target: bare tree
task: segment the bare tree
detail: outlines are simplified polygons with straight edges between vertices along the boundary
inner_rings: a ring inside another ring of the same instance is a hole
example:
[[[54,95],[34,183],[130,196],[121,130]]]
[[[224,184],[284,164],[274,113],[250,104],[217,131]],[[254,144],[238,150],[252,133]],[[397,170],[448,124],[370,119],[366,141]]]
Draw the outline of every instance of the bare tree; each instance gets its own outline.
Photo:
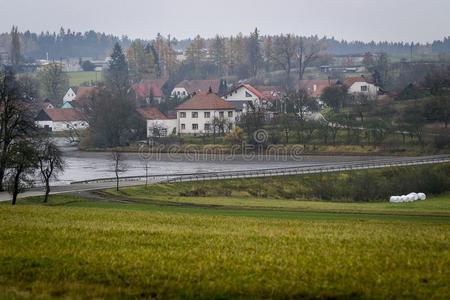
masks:
[[[50,180],[56,178],[57,178],[58,173],[64,170],[64,161],[62,155],[62,153],[56,145],[52,141],[48,140],[43,141],[38,149],[38,153],[37,157],[39,166],[40,173],[42,181],[45,185],[46,190],[45,192],[44,203],[47,203],[50,192]]]
[[[117,151],[113,151],[115,152],[112,152],[111,158],[113,161],[114,165],[113,165],[116,178],[116,190],[119,191],[119,187],[120,179],[119,174],[127,171],[127,166],[124,162],[124,159],[123,154]]]
[[[296,48],[296,42],[293,36],[289,34],[285,35],[276,36],[275,40],[272,53],[267,53],[271,62],[272,61],[277,65],[283,69],[286,75],[286,85],[289,86],[290,82],[290,75],[293,67],[294,67]]]
[[[16,79],[14,72],[10,69],[0,72],[0,158],[0,191],[4,191],[3,182],[7,167],[11,147],[16,141],[29,135],[35,128],[33,117],[31,111],[28,107],[26,99],[23,98],[20,86]]]
[[[33,179],[37,165],[37,155],[35,145],[29,141],[25,140],[22,140],[12,145],[10,155],[8,161],[7,191],[13,196],[12,201],[12,205],[16,205],[18,194],[23,192],[33,186]]]
[[[292,91],[287,94],[285,98],[286,98],[285,102],[286,102],[288,107],[287,110],[288,112],[292,112],[298,116],[299,116],[301,121],[304,121],[307,113],[309,113],[318,110],[318,105],[316,101],[310,97],[307,91],[303,89],[300,89],[296,91]]]
[[[322,50],[322,46],[319,41],[311,40],[306,40],[305,38],[301,37],[298,44],[298,54],[297,54],[299,69],[299,80],[303,80],[305,71],[307,67],[308,67],[315,61],[319,58]]]

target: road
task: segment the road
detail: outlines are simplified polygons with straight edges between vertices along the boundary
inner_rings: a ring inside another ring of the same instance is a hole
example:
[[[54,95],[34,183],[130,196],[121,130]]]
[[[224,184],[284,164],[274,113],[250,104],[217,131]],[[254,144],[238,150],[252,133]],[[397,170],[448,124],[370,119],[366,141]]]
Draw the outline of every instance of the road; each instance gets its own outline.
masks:
[[[208,180],[238,178],[247,178],[277,176],[283,176],[299,174],[312,174],[350,170],[372,169],[373,168],[406,166],[415,165],[434,164],[450,162],[450,155],[441,155],[439,156],[430,156],[413,158],[409,157],[369,158],[348,161],[341,158],[339,162],[328,161],[320,163],[316,161],[315,163],[305,163],[298,165],[285,166],[272,168],[270,164],[263,164],[266,168],[261,167],[256,169],[243,170],[239,168],[232,171],[202,172],[186,173],[176,173],[150,174],[149,181],[150,184],[161,182],[179,182]],[[51,194],[58,194],[75,193],[99,190],[115,187],[115,181],[111,178],[102,177],[97,179],[92,179],[81,182],[56,186],[52,188]],[[143,185],[145,178],[141,175],[121,178],[121,186],[132,186]],[[19,196],[21,198],[37,196],[42,196],[45,191],[41,188],[35,188]],[[0,193],[0,202],[10,201],[10,195],[6,193]]]

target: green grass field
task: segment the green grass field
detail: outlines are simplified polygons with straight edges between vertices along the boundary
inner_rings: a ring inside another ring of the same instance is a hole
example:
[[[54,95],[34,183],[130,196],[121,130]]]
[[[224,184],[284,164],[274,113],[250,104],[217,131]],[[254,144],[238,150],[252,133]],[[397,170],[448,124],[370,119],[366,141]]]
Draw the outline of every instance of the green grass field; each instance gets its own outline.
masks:
[[[102,80],[102,72],[97,72],[94,71],[90,72],[69,72],[67,73],[69,77],[69,82],[70,86],[79,86],[86,83],[97,82]]]
[[[391,206],[384,203],[363,204],[347,203],[304,202],[252,198],[240,199],[198,198],[188,197],[178,206],[164,205],[163,201],[153,203],[141,195],[141,200],[134,202],[96,201],[70,196],[53,196],[49,205],[41,205],[38,198],[22,201],[18,207],[0,204],[0,298],[11,299],[42,298],[75,298],[240,299],[270,298],[274,299],[321,298],[345,299],[350,298],[418,298],[448,299],[450,292],[448,281],[450,274],[450,196],[443,196],[408,206]],[[220,206],[203,206],[224,201]],[[136,190],[125,190],[129,194],[139,194]]]

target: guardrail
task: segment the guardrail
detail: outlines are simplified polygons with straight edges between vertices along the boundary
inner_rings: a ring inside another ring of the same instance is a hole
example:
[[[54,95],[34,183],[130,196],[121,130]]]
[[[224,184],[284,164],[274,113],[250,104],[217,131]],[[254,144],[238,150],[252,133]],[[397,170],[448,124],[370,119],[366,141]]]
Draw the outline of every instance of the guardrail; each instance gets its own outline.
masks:
[[[255,170],[235,171],[210,172],[202,173],[164,174],[120,177],[119,180],[123,182],[136,181],[142,181],[146,179],[154,179],[159,182],[164,183],[187,182],[197,181],[216,180],[246,178],[254,178],[297,175],[315,174],[346,171],[392,167],[413,166],[431,164],[450,163],[450,155],[437,156],[409,159],[402,158],[396,159],[388,159],[365,162],[356,162],[329,164],[323,164],[311,166],[299,166],[279,168],[259,169]],[[70,184],[84,184],[95,183],[114,182],[117,178],[113,177],[111,178],[105,178],[90,180],[73,182]]]
[[[294,167],[278,169],[253,170],[251,171],[237,171],[230,174],[223,173],[205,174],[198,174],[186,176],[181,176],[161,181],[164,183],[187,182],[213,180],[248,178],[256,178],[267,177],[286,176],[299,175],[316,174],[349,171],[355,170],[374,169],[393,167],[416,166],[421,165],[445,163],[450,163],[450,157],[442,157],[440,158],[435,158],[417,159],[393,161],[388,161],[360,162],[336,165],[325,165],[305,167]]]

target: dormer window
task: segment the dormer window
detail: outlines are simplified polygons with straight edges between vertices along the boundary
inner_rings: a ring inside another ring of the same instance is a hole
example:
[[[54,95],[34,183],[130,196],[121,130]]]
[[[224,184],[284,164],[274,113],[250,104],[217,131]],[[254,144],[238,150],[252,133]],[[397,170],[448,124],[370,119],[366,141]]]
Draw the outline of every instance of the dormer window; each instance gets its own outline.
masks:
[[[367,92],[368,91],[368,87],[366,86],[361,86],[361,92]]]

